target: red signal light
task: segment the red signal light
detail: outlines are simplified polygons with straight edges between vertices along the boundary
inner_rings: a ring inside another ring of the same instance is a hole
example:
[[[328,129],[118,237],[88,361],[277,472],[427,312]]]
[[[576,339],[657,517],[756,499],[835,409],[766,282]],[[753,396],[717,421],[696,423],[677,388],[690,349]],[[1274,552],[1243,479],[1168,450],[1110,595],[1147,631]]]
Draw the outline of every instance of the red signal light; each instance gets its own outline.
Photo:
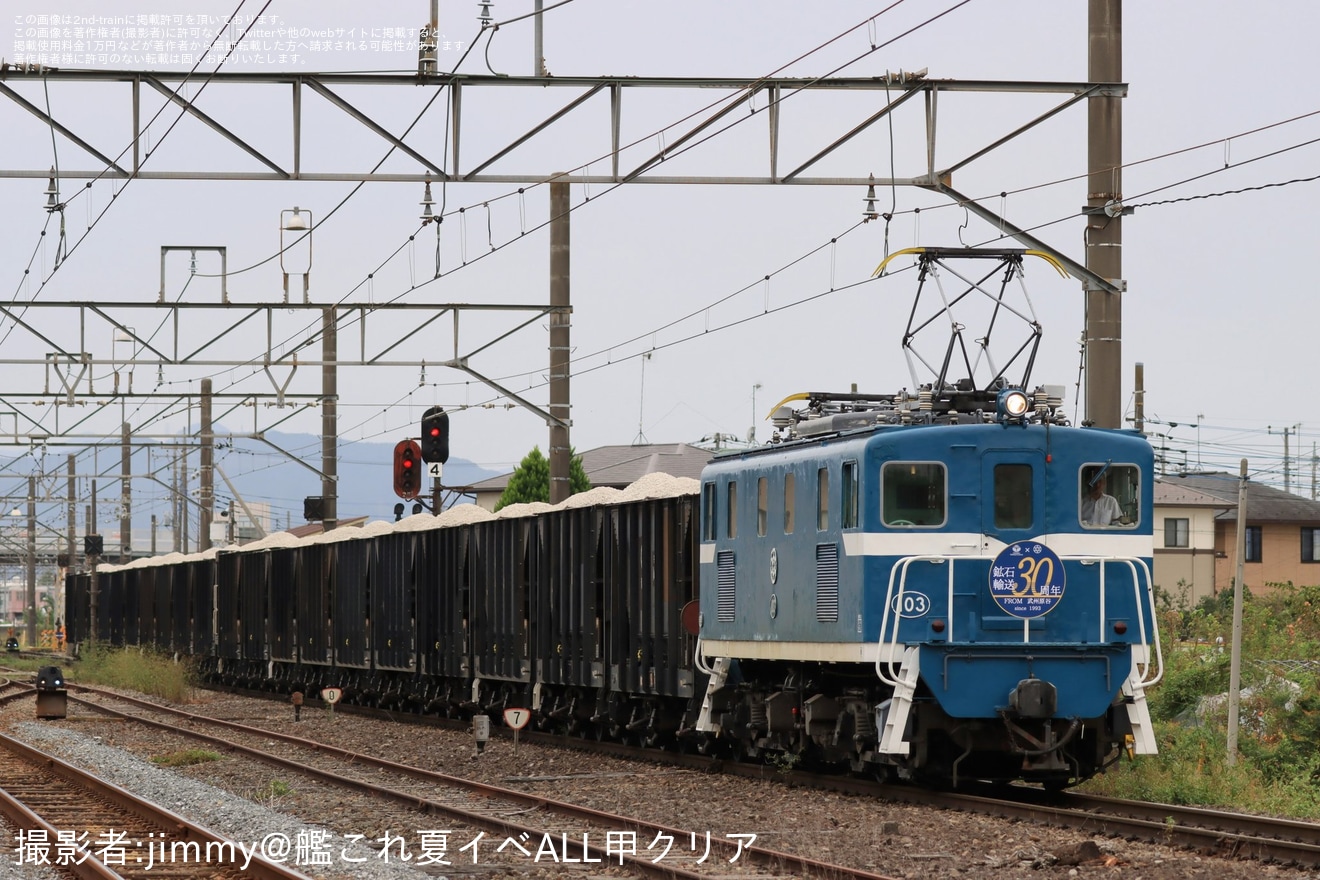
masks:
[[[421,423],[421,458],[428,463],[445,463],[449,456],[449,415],[439,406],[428,409],[424,414]]]
[[[396,494],[407,501],[419,495],[420,477],[416,466],[421,458],[421,451],[417,442],[410,439],[397,442],[394,452],[393,487]]]

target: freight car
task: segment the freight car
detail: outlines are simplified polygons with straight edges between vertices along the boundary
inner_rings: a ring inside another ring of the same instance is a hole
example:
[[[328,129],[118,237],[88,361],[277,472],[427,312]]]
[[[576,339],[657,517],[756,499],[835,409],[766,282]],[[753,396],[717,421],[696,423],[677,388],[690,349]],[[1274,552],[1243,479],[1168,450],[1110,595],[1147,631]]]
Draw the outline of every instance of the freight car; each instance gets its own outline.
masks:
[[[71,639],[82,644],[90,638],[94,588],[98,642],[116,645],[142,645],[199,658],[203,675],[213,682],[286,694],[337,685],[349,703],[452,716],[497,713],[506,707],[531,707],[541,728],[582,736],[621,738],[645,744],[673,743],[691,728],[706,682],[691,665],[696,637],[683,627],[683,608],[697,599],[697,497],[695,481],[653,474],[625,490],[593,489],[558,507],[521,504],[495,515],[466,504],[437,516],[416,515],[396,524],[376,523],[299,541],[284,533],[230,551],[168,556],[99,567],[94,585],[90,573],[71,577],[67,602]]]

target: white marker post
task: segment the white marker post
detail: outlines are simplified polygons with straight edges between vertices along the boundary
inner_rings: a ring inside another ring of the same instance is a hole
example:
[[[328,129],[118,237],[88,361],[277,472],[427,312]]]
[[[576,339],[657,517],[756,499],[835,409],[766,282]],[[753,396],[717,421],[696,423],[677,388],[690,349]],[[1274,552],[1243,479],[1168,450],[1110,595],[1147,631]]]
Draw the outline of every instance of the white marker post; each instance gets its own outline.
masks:
[[[474,715],[472,721],[473,729],[476,745],[476,754],[479,756],[484,750],[486,744],[490,736],[490,719],[488,715]]]
[[[342,689],[335,687],[329,687],[321,690],[320,694],[322,699],[327,703],[329,719],[333,724],[334,716],[333,712],[334,706],[342,697]]]
[[[525,708],[506,708],[504,711],[504,718],[505,722],[514,732],[514,752],[517,753],[519,738],[519,731],[528,724],[530,717],[530,710]]]

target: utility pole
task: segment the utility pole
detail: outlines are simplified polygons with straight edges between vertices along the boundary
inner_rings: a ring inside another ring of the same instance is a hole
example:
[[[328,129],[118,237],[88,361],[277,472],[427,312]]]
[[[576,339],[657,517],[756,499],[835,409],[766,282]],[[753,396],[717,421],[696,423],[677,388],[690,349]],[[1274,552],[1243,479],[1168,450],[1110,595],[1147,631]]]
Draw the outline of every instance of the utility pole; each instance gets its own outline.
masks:
[[[1291,492],[1291,474],[1289,440],[1290,434],[1297,433],[1300,431],[1300,423],[1295,425],[1285,427],[1279,431],[1275,431],[1271,426],[1267,426],[1267,432],[1272,435],[1278,434],[1282,434],[1284,441],[1284,458],[1283,462],[1284,472],[1284,488],[1285,492]]]
[[[1144,434],[1144,362],[1136,362],[1135,367],[1135,388],[1134,392],[1135,404],[1135,412],[1134,427],[1137,432]]]
[[[570,439],[570,340],[571,312],[565,308],[550,313],[550,365],[549,414],[559,420],[550,424],[550,453],[549,457],[550,479],[550,503],[555,504],[566,500],[571,495],[570,480],[571,452]],[[567,307],[571,304],[570,287],[570,186],[566,178],[560,177],[550,182],[550,305]]]
[[[1240,677],[1245,551],[1245,535],[1248,461],[1244,458],[1240,463],[1240,479],[1237,518],[1236,544],[1237,554],[1234,588],[1233,618],[1231,643],[1230,678],[1228,693],[1227,750],[1226,763],[1230,766],[1236,766],[1240,707]]]
[[[1088,98],[1088,186],[1085,267],[1122,290],[1121,232],[1122,218],[1122,97],[1107,95]],[[1105,428],[1121,428],[1121,322],[1122,293],[1097,289],[1092,281],[1086,292],[1086,422]],[[1088,27],[1088,81],[1117,84],[1122,81],[1122,0],[1089,0]]]

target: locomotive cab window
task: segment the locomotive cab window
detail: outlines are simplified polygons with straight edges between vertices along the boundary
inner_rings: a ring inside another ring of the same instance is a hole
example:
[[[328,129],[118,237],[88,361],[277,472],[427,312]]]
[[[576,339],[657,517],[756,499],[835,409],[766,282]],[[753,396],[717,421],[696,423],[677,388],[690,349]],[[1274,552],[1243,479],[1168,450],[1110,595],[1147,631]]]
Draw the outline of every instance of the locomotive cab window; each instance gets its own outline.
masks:
[[[702,499],[703,517],[702,540],[707,541],[714,541],[716,537],[716,485],[712,482],[705,482],[702,488]]]
[[[727,485],[727,513],[728,513],[726,538],[733,539],[737,537],[737,486],[736,482],[730,481]]]
[[[768,480],[765,476],[758,478],[757,515],[757,535],[764,537],[767,532],[768,510]]]
[[[1079,483],[1079,519],[1084,528],[1133,528],[1138,525],[1140,512],[1140,491],[1139,470],[1136,466],[1104,463],[1087,465],[1082,468]]]
[[[858,497],[859,491],[857,462],[853,461],[843,462],[842,471],[842,528],[854,528],[858,526],[858,518],[859,508]]]
[[[917,526],[939,526],[945,522],[947,498],[947,477],[944,465],[936,462],[887,462],[882,470],[882,520],[885,526],[894,527]]]
[[[793,472],[785,473],[784,490],[784,534],[792,534],[794,529],[795,483],[795,477]]]
[[[1030,528],[1033,520],[1032,468],[1029,464],[995,464],[994,471],[994,524],[997,529],[1021,529]]]

